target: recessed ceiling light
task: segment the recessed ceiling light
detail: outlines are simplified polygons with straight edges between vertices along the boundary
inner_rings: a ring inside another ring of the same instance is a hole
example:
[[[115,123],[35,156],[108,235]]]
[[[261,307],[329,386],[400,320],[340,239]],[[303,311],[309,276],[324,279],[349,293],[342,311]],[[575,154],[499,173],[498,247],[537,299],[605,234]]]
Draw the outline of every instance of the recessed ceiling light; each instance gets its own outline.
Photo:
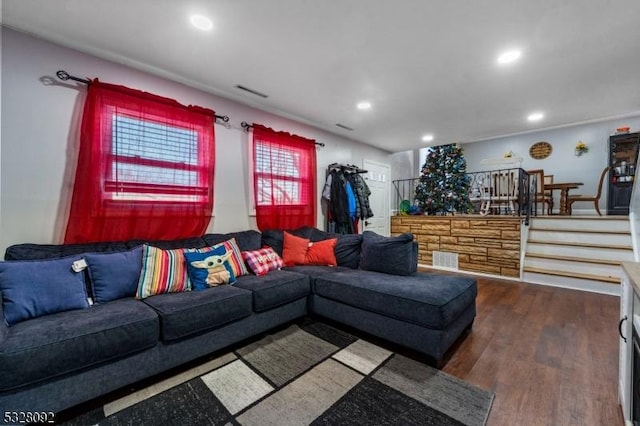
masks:
[[[499,55],[497,59],[498,64],[502,65],[512,63],[519,59],[521,56],[521,51],[519,50],[509,50]]]
[[[191,24],[196,28],[200,30],[207,31],[212,29],[213,28],[213,24],[211,20],[207,17],[202,15],[192,15],[190,19]]]
[[[533,112],[535,113],[531,113],[527,118],[527,120],[533,122],[542,120],[544,118],[544,114],[541,112]]]
[[[370,109],[372,105],[371,104],[370,102],[365,101],[357,103],[357,107],[358,109],[363,110]]]
[[[430,134],[427,134],[422,136],[422,141],[425,142],[430,142],[434,140],[434,135]]]

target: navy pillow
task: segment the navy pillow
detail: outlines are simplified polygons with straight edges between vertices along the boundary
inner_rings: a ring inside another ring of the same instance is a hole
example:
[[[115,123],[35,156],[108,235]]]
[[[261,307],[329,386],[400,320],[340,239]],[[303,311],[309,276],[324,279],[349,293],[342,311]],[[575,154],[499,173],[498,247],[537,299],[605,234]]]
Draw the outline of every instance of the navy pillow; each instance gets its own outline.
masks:
[[[71,268],[73,262],[80,259],[77,255],[65,258],[49,260],[19,261],[10,261],[0,262],[0,289],[2,296],[3,315],[7,324],[11,326],[21,321],[49,314],[76,309],[88,308],[88,304],[83,272],[74,272]]]
[[[88,268],[91,285],[90,284],[93,299],[95,303],[102,303],[126,297],[133,297],[136,292],[142,268],[142,247],[137,247],[129,251],[110,253],[89,253],[84,255]]]
[[[219,284],[230,284],[234,283],[236,279],[232,268],[228,261],[223,261],[222,265],[215,263],[211,267],[219,266],[223,266],[229,274],[228,281],[210,285],[207,280],[209,273],[208,268],[196,267],[191,262],[201,262],[213,256],[226,256],[228,253],[224,246],[220,246],[210,251],[204,252],[185,252],[184,255],[186,262],[188,274],[194,291],[200,291]],[[216,260],[220,258],[215,258],[212,260]]]
[[[334,251],[338,266],[348,267],[354,269],[358,269],[361,256],[361,247],[363,239],[362,235],[358,234],[347,234],[338,236],[338,240]]]
[[[387,237],[381,236],[371,231],[365,231],[362,236],[362,250],[360,262],[360,268],[365,270],[381,272],[394,275],[409,275],[417,271],[417,258],[414,253],[414,246],[413,235],[409,233],[402,234],[395,237]]]

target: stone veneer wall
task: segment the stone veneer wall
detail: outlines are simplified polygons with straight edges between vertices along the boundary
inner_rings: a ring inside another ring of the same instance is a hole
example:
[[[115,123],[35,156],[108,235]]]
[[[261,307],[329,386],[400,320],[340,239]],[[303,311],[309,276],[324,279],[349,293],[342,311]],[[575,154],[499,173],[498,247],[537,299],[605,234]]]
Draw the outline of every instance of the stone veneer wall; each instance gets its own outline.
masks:
[[[420,216],[400,215],[391,217],[391,234],[396,235],[407,232],[414,234],[419,246],[419,264],[432,265],[432,251],[454,252],[458,254],[458,266],[460,270],[485,273],[495,275],[518,278],[520,273],[521,227],[522,218],[516,217],[454,216]]]

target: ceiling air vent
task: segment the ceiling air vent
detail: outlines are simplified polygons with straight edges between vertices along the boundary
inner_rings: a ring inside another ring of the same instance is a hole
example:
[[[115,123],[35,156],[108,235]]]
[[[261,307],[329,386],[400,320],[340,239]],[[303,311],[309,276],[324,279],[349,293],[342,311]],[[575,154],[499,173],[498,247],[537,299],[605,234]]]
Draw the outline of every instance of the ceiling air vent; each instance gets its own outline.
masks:
[[[337,122],[336,126],[349,131],[354,131],[354,129],[345,125],[338,123]]]
[[[252,94],[263,98],[267,98],[269,96],[268,95],[246,87],[241,85],[236,85],[235,87],[239,89],[247,92]]]

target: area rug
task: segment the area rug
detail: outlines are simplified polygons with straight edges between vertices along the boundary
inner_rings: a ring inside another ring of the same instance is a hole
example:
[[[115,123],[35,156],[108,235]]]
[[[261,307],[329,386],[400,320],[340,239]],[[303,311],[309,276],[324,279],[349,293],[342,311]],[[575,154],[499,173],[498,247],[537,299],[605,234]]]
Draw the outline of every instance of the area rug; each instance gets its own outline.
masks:
[[[493,394],[407,357],[390,351],[320,322],[305,320],[196,367],[65,422],[69,425],[275,425],[485,425],[493,400]]]

